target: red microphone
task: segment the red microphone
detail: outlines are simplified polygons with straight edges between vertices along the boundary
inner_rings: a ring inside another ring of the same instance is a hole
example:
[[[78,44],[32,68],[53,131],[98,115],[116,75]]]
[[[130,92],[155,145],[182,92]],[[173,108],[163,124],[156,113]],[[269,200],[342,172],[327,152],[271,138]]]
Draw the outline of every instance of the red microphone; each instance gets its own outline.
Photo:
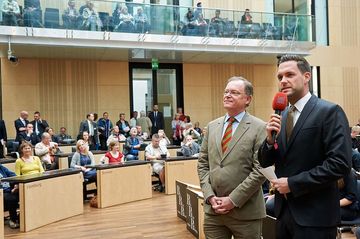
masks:
[[[283,110],[287,107],[288,103],[287,94],[280,92],[278,92],[274,97],[272,104],[272,107],[276,114],[280,115]],[[277,131],[272,131],[272,139],[275,140],[276,132]]]

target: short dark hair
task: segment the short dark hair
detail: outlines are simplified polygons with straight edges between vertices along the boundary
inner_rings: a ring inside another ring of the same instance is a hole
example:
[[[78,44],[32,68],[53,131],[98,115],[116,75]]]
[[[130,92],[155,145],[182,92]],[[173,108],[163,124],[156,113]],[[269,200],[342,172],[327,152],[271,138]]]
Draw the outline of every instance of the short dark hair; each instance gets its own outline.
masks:
[[[33,115],[38,114],[40,117],[40,113],[41,112],[37,111],[33,113],[35,114]]]
[[[301,73],[303,74],[307,72],[310,72],[311,74],[311,69],[310,65],[307,60],[303,57],[299,55],[293,55],[288,54],[281,56],[278,62],[278,66],[282,63],[290,61],[294,61],[297,62],[297,65]]]

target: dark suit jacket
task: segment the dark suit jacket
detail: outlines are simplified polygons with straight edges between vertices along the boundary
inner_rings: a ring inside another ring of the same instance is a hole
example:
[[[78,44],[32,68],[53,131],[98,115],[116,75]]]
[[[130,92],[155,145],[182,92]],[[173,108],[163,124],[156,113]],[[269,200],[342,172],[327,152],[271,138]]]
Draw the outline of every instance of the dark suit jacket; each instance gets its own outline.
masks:
[[[275,172],[278,177],[288,177],[288,183],[291,192],[287,194],[287,199],[282,195],[276,192],[275,199],[275,216],[278,217],[284,204],[287,203],[293,217],[297,224],[304,226],[327,227],[337,225],[340,219],[339,195],[336,180],[349,173],[351,166],[351,144],[349,126],[346,116],[341,107],[332,103],[319,99],[315,96],[312,96],[305,106],[298,119],[294,127],[288,143],[286,141],[286,135],[285,128],[288,111],[287,108],[283,113],[282,122],[282,127],[277,140],[278,147],[268,147],[265,140],[259,152],[259,161],[262,167],[266,167],[275,164]]]
[[[14,123],[16,131],[16,141],[20,142],[19,134],[20,134],[19,128],[23,127],[27,127],[25,126],[30,122],[27,120],[25,120],[26,124],[24,125],[20,119],[19,117],[18,119],[14,121]]]
[[[116,124],[119,128],[119,132],[125,136],[126,137],[130,136],[130,131],[126,132],[124,130],[122,126],[122,124],[120,120],[116,122]],[[131,129],[131,128],[128,122],[125,120],[125,125]]]
[[[160,129],[164,129],[164,120],[163,113],[158,111],[157,113],[157,117],[156,118],[154,112],[150,112],[148,117],[149,117],[152,123],[152,128],[151,133],[153,134],[158,133],[159,128]]]
[[[29,137],[26,133],[26,131],[19,133],[19,140],[20,144],[24,141],[30,142],[33,146],[34,146],[41,141],[39,135],[38,137],[34,131]]]
[[[4,139],[4,141],[7,141],[7,133],[5,124],[4,120],[0,120],[0,139]]]
[[[44,133],[46,128],[49,127],[49,126],[46,120],[42,120],[42,122],[38,121],[38,128],[39,134],[37,135],[41,136]],[[34,133],[35,131],[35,124],[36,124],[35,120],[34,120],[30,122],[34,127]]]
[[[89,131],[89,129],[88,120],[85,120],[80,123],[79,132],[78,138],[81,138],[82,140],[82,135],[84,131],[90,132]],[[94,122],[92,122],[94,131],[94,135],[95,143],[98,144],[99,142],[98,132],[97,128],[97,124]]]

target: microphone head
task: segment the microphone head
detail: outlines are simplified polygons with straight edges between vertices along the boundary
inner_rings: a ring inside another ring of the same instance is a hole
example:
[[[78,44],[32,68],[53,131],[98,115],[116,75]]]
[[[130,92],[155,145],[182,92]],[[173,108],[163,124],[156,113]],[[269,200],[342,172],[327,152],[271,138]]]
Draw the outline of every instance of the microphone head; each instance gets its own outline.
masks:
[[[287,94],[286,94],[282,92],[278,92],[275,96],[273,100],[272,105],[273,110],[283,111],[287,106],[288,104]]]

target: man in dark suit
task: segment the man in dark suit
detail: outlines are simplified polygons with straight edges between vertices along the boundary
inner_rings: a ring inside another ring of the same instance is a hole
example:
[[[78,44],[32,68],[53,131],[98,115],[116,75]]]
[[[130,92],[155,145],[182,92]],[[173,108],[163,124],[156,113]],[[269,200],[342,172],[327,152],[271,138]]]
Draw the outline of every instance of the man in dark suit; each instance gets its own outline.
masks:
[[[7,133],[5,124],[4,120],[0,120],[0,158],[4,158],[5,157],[4,152],[4,146],[6,146],[7,137]]]
[[[252,84],[248,81],[241,77],[233,77],[229,79],[224,92],[223,100],[223,104],[228,114],[209,123],[207,127],[208,131],[202,143],[198,163],[198,172],[205,202],[204,205],[204,231],[207,239],[229,239],[233,236],[234,238],[259,239],[261,235],[262,220],[265,216],[265,211],[264,200],[261,186],[265,180],[263,176],[258,170],[259,164],[257,154],[259,148],[266,137],[265,128],[265,122],[249,114],[246,110],[252,100],[253,90]]]
[[[94,121],[94,115],[93,113],[89,113],[86,117],[88,118],[80,123],[78,139],[81,139],[84,131],[88,132],[89,134],[89,146],[90,150],[96,150],[97,146],[99,146],[99,139],[98,134],[97,125]]]
[[[26,141],[28,142],[34,146],[41,141],[40,137],[37,135],[36,134],[33,129],[33,125],[30,123],[28,123],[26,127],[26,130],[22,132],[19,134],[20,144],[24,141]]]
[[[34,114],[34,119],[35,120],[31,121],[31,125],[32,124],[34,128],[34,132],[41,138],[41,136],[45,131],[46,128],[49,127],[49,126],[46,120],[41,119],[41,117],[40,112],[36,111]]]
[[[16,131],[16,141],[20,142],[19,134],[22,132],[26,131],[26,127],[29,122],[27,119],[28,117],[28,112],[24,111],[21,111],[20,113],[20,117],[16,120],[14,122],[15,127]]]
[[[294,55],[284,55],[279,61],[279,67],[277,75],[279,82],[280,90],[287,95],[291,106],[284,111],[281,118],[278,114],[272,114],[266,128],[267,138],[259,151],[259,160],[262,167],[266,167],[275,164],[275,172],[278,178],[270,181],[276,190],[275,199],[275,216],[277,217],[276,232],[278,239],[304,238],[309,239],[336,238],[336,227],[340,219],[340,210],[337,183],[338,179],[349,173],[351,166],[351,144],[349,126],[345,113],[340,106],[318,98],[309,92],[309,82],[311,78],[311,71],[309,63],[302,57]],[[272,130],[277,133],[276,141],[272,137]]]
[[[158,109],[158,105],[154,105],[153,107],[153,111],[149,113],[149,117],[152,123],[151,135],[152,134],[158,133],[159,128],[160,129],[164,129],[164,118],[162,112],[159,112]]]

